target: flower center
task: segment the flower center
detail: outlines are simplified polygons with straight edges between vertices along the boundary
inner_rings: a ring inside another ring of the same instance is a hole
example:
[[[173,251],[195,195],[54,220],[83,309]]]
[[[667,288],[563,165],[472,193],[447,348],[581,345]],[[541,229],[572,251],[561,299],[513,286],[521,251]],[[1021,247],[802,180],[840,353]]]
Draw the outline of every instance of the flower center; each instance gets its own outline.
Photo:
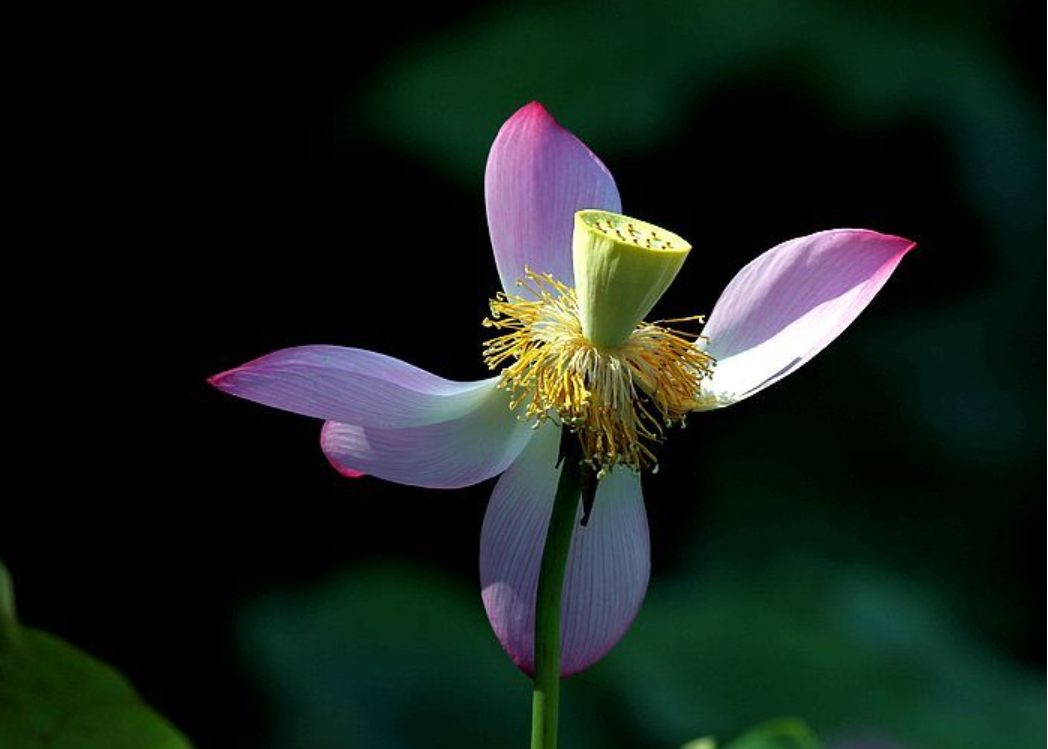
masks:
[[[645,318],[672,282],[691,250],[690,244],[671,232],[635,218],[600,210],[583,210],[575,214],[572,248],[576,298],[584,336],[600,348],[619,348],[633,332],[639,321]]]
[[[499,292],[491,303],[491,316],[483,321],[484,326],[507,332],[486,342],[485,363],[492,369],[502,368],[500,386],[511,394],[511,409],[522,408],[521,417],[539,425],[551,419],[578,434],[586,462],[602,475],[618,464],[637,470],[658,470],[652,446],[663,441],[665,427],[681,422],[696,405],[702,378],[710,376],[714,360],[694,345],[697,335],[674,330],[657,323],[639,322],[621,345],[611,348],[597,346],[584,335],[576,292],[550,276],[526,269],[526,278],[517,283],[531,294],[531,299]],[[661,322],[701,322],[701,316]]]

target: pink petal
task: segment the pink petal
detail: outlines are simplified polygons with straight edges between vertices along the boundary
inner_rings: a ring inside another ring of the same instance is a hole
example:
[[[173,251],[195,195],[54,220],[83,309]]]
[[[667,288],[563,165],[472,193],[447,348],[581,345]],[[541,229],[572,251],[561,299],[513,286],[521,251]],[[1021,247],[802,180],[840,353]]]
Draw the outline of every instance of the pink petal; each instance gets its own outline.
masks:
[[[703,388],[711,400],[708,408],[732,404],[759,391],[797,369],[835,339],[872,300],[904,256],[915,244],[911,241],[866,230],[844,229],[826,231],[788,241],[771,249],[744,267],[727,286],[714,308],[702,334],[709,339],[704,348],[718,360],[713,377]]]
[[[345,478],[353,479],[360,478],[367,475],[366,473],[356,470],[340,464],[334,460],[329,456],[325,455],[328,457],[329,462],[336,471]],[[326,422],[329,423],[336,423],[334,422]]]
[[[625,634],[640,608],[647,587],[650,565],[649,536],[639,477],[628,470],[616,470],[601,481],[588,526],[576,525],[566,573],[562,609],[562,675],[567,676],[585,669],[603,657]],[[557,457],[560,429],[549,426],[540,429],[519,458],[499,480],[488,506],[482,530],[480,560],[482,596],[489,620],[500,642],[517,666],[529,674],[533,669],[535,595],[543,547],[559,474],[554,464]]]
[[[489,229],[497,267],[505,290],[517,294],[516,281],[524,277],[525,265],[539,272],[548,272],[567,285],[573,286],[571,242],[574,212],[584,209],[603,209],[620,213],[622,205],[611,173],[580,140],[559,125],[541,104],[532,102],[519,110],[503,125],[490,151],[485,174],[485,192]]]
[[[461,417],[481,404],[494,388],[497,378],[467,383],[449,381],[396,359],[369,351],[333,346],[316,345],[283,349],[210,378],[208,382],[222,391],[269,406],[303,415],[357,425],[396,428],[419,426]]]
[[[434,488],[457,488],[475,484],[502,473],[519,455],[535,432],[530,425],[518,420],[508,405],[509,399],[505,393],[492,387],[487,397],[474,409],[455,419],[422,426],[394,429],[348,425],[329,421],[323,427],[320,444],[330,462],[339,472],[358,471],[401,484]]]

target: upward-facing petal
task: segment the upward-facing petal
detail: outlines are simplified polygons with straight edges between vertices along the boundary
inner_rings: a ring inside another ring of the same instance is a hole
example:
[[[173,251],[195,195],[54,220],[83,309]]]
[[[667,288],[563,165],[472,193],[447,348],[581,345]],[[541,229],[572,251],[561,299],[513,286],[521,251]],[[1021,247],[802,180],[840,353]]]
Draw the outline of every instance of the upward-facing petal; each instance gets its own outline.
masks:
[[[608,169],[580,140],[558,124],[541,104],[533,101],[518,111],[503,125],[490,151],[485,174],[485,194],[489,229],[497,266],[504,289],[511,293],[520,293],[515,281],[523,278],[525,265],[538,272],[551,273],[563,283],[573,287],[571,242],[574,212],[584,209],[601,209],[620,213],[621,204],[617,188]]]
[[[449,381],[394,358],[366,350],[323,345],[282,349],[210,378],[209,382],[222,391],[269,406],[307,416],[365,427],[401,428],[421,426],[458,418],[474,410],[485,401],[497,383],[498,378],[466,383]]]
[[[878,292],[906,253],[916,245],[912,241],[867,230],[846,229],[825,231],[785,242],[770,250],[744,267],[727,286],[716,304],[702,333],[709,341],[700,343],[717,361],[712,379],[704,382],[704,408],[714,408],[730,404],[754,394],[797,369],[824,348],[852,322]]]

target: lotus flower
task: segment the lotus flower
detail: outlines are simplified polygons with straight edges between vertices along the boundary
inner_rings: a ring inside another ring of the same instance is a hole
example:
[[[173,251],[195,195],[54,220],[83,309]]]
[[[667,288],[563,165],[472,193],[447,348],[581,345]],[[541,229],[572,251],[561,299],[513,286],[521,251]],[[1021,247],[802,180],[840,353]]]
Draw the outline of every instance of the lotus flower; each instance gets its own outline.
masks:
[[[667,424],[680,421],[687,412],[719,408],[747,398],[792,373],[837,337],[870,302],[914,243],[900,238],[857,229],[829,230],[782,243],[747,264],[722,293],[699,336],[689,337],[662,324],[640,322],[675,276],[690,247],[678,236],[621,214],[620,196],[609,170],[581,141],[560,126],[539,103],[530,103],[505,122],[492,146],[485,175],[485,194],[492,247],[504,291],[496,296],[486,325],[498,332],[485,351],[486,362],[502,374],[474,382],[453,382],[393,358],[365,350],[321,345],[284,349],[210,378],[219,390],[269,406],[324,420],[320,445],[331,463],[346,476],[370,475],[397,483],[443,489],[463,487],[499,476],[484,518],[480,548],[481,595],[492,627],[508,655],[526,673],[533,669],[535,598],[541,556],[559,474],[558,447],[562,428],[578,433],[586,459],[601,475],[588,524],[576,524],[564,580],[561,650],[562,676],[591,666],[623,637],[642,603],[649,577],[649,537],[639,472],[654,467],[654,452]]]

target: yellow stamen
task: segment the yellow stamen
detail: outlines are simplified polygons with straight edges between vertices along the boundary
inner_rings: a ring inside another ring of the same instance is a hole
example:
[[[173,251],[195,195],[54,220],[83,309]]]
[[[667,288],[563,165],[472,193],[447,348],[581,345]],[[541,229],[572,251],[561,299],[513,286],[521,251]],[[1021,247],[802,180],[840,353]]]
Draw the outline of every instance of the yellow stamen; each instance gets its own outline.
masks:
[[[694,345],[697,335],[671,329],[659,323],[639,323],[621,346],[611,349],[597,347],[584,336],[575,292],[549,275],[526,270],[526,278],[518,283],[532,294],[532,299],[500,292],[491,303],[491,318],[484,319],[484,326],[509,332],[486,342],[485,363],[493,370],[503,366],[500,386],[511,393],[511,409],[522,407],[521,418],[534,421],[537,426],[551,419],[578,433],[587,462],[602,474],[617,464],[637,470],[658,468],[651,445],[662,441],[664,428],[684,420],[686,413],[695,407],[701,380],[710,376],[714,360]],[[662,322],[702,322],[701,315]]]

